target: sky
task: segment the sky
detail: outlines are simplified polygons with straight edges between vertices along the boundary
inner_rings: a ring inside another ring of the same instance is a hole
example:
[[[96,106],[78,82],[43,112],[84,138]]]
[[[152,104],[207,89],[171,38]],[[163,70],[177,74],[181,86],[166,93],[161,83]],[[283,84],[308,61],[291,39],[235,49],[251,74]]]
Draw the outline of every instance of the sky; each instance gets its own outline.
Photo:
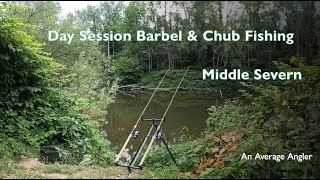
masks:
[[[75,12],[77,10],[83,9],[87,7],[89,5],[94,6],[98,5],[101,1],[57,1],[55,2],[59,2],[61,7],[61,16],[64,17],[66,17],[71,11],[72,13]],[[123,3],[126,4],[131,1],[127,1]]]
[[[71,12],[75,12],[75,10],[78,10],[86,8],[88,5],[95,6],[99,4],[101,2],[99,1],[57,1],[60,3],[61,7],[61,16],[65,16],[64,17]]]
[[[78,9],[78,10],[86,8],[88,5],[95,6],[99,4],[101,2],[99,1],[57,1],[60,3],[61,7],[61,16],[64,17],[71,12],[76,12],[74,11]],[[320,1],[318,1],[315,3],[318,14],[320,11]],[[128,1],[124,3],[128,3]]]

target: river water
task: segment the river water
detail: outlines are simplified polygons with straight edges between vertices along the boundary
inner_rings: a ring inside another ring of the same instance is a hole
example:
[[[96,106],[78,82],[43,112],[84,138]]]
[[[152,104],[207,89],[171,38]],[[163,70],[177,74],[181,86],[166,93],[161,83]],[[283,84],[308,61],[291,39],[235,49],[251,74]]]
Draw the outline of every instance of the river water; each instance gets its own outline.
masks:
[[[161,127],[162,132],[165,134],[165,138],[168,143],[174,143],[184,134],[193,137],[199,137],[206,128],[206,120],[208,117],[208,113],[207,109],[213,105],[220,105],[227,99],[234,97],[236,95],[232,93],[228,94],[223,94],[223,99],[220,93],[186,92],[177,92],[177,93],[171,105],[164,122]],[[114,104],[111,105],[108,110],[107,124],[102,127],[107,133],[107,137],[116,148],[121,148],[139,117],[152,94],[152,92],[142,92],[136,93],[128,91],[129,95],[118,93]],[[174,93],[175,92],[157,92],[148,107],[143,116],[145,119],[150,118],[162,118],[163,115]],[[131,139],[127,147],[128,149],[137,148],[142,141],[152,122],[146,121],[140,121],[137,129],[140,133],[136,139]]]

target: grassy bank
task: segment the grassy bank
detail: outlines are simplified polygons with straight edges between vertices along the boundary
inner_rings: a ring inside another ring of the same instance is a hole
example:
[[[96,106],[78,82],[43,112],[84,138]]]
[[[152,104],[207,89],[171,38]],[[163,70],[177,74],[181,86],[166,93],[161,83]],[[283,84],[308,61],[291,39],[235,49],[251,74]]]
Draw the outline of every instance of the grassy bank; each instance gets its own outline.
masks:
[[[0,179],[32,179],[36,178],[53,179],[113,179],[122,179],[125,173],[126,173],[126,169],[124,168],[112,166],[105,168],[97,166],[81,166],[77,165],[55,164],[43,164],[39,162],[33,158],[25,158],[21,160],[16,161],[9,159],[3,159],[0,163]],[[139,178],[143,179],[148,178],[158,178],[162,179],[169,178],[180,178],[175,167],[171,166],[160,169],[156,169],[146,168],[141,171],[135,169],[129,177],[135,179]]]

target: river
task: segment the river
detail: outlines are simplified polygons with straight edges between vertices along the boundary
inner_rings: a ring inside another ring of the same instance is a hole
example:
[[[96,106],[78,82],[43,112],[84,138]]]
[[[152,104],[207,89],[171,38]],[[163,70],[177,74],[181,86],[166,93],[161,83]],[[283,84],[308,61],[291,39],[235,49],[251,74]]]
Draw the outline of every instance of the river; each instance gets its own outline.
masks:
[[[235,93],[223,94],[223,99],[219,93],[207,92],[177,92],[176,96],[173,101],[165,119],[161,127],[161,129],[165,135],[166,140],[169,143],[175,143],[183,134],[194,138],[201,136],[201,134],[206,128],[206,120],[208,117],[208,113],[207,109],[213,105],[220,105],[227,99],[235,97]],[[152,94],[152,92],[142,92],[136,93],[128,91],[129,95],[118,93],[115,102],[108,109],[107,124],[102,127],[107,133],[107,137],[116,148],[121,148],[148,101]],[[157,92],[143,116],[145,118],[162,118],[163,115],[169,103],[174,92]],[[131,149],[138,147],[150,126],[151,122],[145,121],[140,121],[137,129],[139,132],[139,136],[135,139],[131,139],[127,147]]]

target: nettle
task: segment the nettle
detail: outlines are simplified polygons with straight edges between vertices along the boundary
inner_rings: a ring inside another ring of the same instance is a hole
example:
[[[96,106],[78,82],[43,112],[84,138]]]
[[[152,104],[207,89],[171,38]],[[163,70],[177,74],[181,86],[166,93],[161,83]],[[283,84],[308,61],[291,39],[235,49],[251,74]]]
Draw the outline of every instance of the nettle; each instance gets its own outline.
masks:
[[[85,116],[75,114],[70,111],[70,107],[73,103],[69,99],[68,94],[58,89],[63,81],[58,79],[59,72],[63,67],[41,50],[42,44],[38,43],[34,38],[23,31],[27,26],[19,22],[16,18],[6,17],[1,17],[0,20],[0,110],[0,156],[17,156],[40,151],[40,146],[50,144],[62,144],[65,148],[73,153],[76,160],[80,160],[84,154],[98,154],[98,146],[102,147],[102,153],[106,151],[106,142],[100,138],[100,134],[95,123],[89,121]]]

